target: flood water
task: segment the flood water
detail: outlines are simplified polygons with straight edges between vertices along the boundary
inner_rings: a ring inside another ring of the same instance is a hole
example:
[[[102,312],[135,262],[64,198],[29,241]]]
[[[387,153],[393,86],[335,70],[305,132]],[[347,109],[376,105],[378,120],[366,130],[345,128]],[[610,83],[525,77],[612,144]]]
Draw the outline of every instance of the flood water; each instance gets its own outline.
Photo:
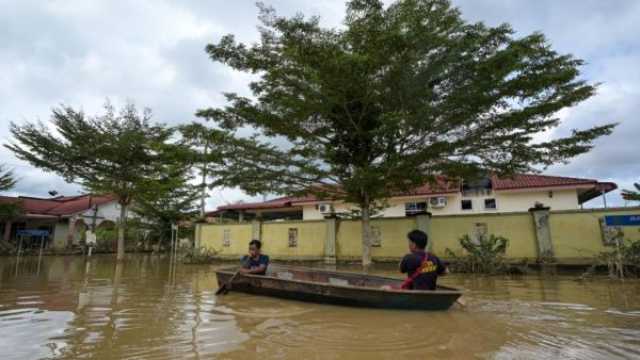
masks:
[[[456,274],[442,278],[440,283],[466,289],[466,307],[456,305],[448,312],[430,312],[364,309],[306,303],[233,293],[220,297],[214,295],[217,288],[213,265],[177,265],[174,272],[167,257],[135,254],[118,267],[110,255],[93,257],[88,262],[82,257],[45,257],[39,265],[37,259],[22,259],[0,258],[0,359],[79,358],[114,359],[174,359],[178,358],[255,359],[469,359],[617,359],[640,358],[640,281],[613,282],[604,277],[586,281],[576,281],[577,276],[564,275],[501,277],[478,277]],[[397,276],[391,268],[373,270],[380,274]]]

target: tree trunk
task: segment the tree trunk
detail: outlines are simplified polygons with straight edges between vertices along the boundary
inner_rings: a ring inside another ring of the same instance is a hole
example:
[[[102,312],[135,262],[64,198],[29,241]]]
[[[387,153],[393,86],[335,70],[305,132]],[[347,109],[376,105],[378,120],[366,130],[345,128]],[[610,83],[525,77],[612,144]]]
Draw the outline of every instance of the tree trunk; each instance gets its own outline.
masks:
[[[117,252],[117,261],[121,261],[124,260],[125,254],[125,233],[126,225],[127,205],[120,204],[120,214],[118,228]]]
[[[371,257],[371,237],[370,214],[370,205],[368,199],[361,204],[362,224],[362,266],[366,269],[370,266],[372,262]]]
[[[207,191],[206,183],[207,175],[207,157],[209,142],[207,141],[204,148],[204,158],[202,172],[202,182],[201,184],[202,188],[201,193],[200,214],[201,218],[205,219],[205,211]]]

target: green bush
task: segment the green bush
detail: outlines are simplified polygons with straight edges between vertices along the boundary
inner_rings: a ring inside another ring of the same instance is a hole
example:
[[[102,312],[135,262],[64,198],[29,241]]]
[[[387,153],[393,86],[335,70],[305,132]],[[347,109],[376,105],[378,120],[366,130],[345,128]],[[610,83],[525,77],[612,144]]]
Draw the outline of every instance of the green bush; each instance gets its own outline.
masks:
[[[598,263],[608,266],[610,276],[619,278],[630,277],[640,277],[640,240],[635,241],[629,240],[622,240],[610,251],[600,253],[597,257]]]
[[[206,248],[204,247],[200,247],[191,252],[186,253],[183,259],[183,263],[188,264],[210,264],[214,262],[218,253],[215,249]]]
[[[459,242],[463,250],[463,255],[458,255],[448,248],[445,251],[447,255],[452,261],[450,268],[454,271],[460,272],[493,274],[506,272],[508,268],[504,261],[504,256],[509,241],[505,237],[492,235],[486,236],[480,236],[475,243],[467,234],[460,238]]]

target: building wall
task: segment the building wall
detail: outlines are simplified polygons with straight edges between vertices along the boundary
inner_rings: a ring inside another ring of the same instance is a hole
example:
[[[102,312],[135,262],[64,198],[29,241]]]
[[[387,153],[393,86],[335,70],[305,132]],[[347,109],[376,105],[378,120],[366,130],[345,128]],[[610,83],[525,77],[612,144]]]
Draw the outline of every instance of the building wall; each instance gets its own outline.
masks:
[[[53,242],[53,247],[56,248],[63,248],[66,246],[67,236],[69,229],[68,223],[66,222],[58,222],[55,227],[54,231]]]
[[[521,261],[525,259],[534,263],[538,256],[536,233],[532,214],[528,212],[435,216],[431,218],[429,234],[433,253],[446,258],[446,248],[462,255],[459,239],[466,234],[472,237],[481,229],[486,229],[486,233],[503,236],[510,240],[505,257],[511,261]],[[595,255],[612,248],[603,244],[600,220],[604,215],[640,215],[640,208],[620,208],[614,209],[550,211],[549,222],[553,250],[559,263],[569,264],[580,263],[593,263]],[[264,252],[276,259],[299,260],[320,259],[324,257],[325,241],[327,237],[327,221],[264,222],[261,228]],[[415,217],[374,219],[371,223],[374,236],[379,239],[379,245],[372,248],[372,259],[379,261],[398,261],[408,250],[406,235],[409,231],[419,227]],[[237,257],[247,253],[247,245],[253,234],[252,224],[219,225],[215,224],[200,224],[198,230],[200,244],[220,252],[222,257]],[[336,258],[340,261],[360,260],[362,251],[361,234],[361,222],[353,220],[338,220],[336,226]],[[624,227],[625,239],[640,240],[640,227]],[[288,231],[291,227],[298,229],[298,245],[290,248],[288,241]],[[226,228],[231,232],[231,242],[229,247],[222,247],[223,232]]]
[[[517,212],[526,211],[534,206],[537,201],[554,210],[574,210],[579,208],[577,189],[568,189],[566,190],[553,190],[549,197],[550,191],[546,190],[542,191],[500,192],[494,192],[490,195],[463,197],[461,193],[446,195],[447,205],[442,208],[429,207],[428,211],[435,216],[463,214],[475,214]],[[405,217],[405,202],[419,202],[428,201],[428,197],[421,196],[419,197],[411,197],[395,198],[388,201],[388,206],[377,216],[382,217]],[[323,216],[315,205],[304,205],[303,210],[303,220],[322,220]],[[342,203],[335,203],[334,208],[337,213],[345,213],[350,211],[354,206]],[[496,210],[485,209],[484,200],[490,198],[496,199]],[[473,205],[472,210],[462,210],[461,203],[463,199],[472,201]]]

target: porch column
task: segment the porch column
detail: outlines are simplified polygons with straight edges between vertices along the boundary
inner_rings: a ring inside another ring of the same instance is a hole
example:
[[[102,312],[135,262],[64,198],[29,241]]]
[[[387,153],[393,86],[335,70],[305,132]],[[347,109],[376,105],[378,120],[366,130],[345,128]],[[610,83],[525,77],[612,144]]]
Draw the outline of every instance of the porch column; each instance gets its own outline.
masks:
[[[68,248],[72,247],[74,238],[75,232],[76,223],[75,218],[69,218],[68,230],[67,237],[67,242],[66,247]]]
[[[12,222],[9,220],[8,219],[5,223],[5,226],[3,236],[3,240],[6,244],[7,243],[10,241],[11,233]]]
[[[535,207],[528,210],[532,215],[533,222],[534,222],[537,246],[537,252],[538,260],[553,258],[554,254],[549,222],[550,212],[549,214],[550,207]]]
[[[422,231],[426,233],[428,237],[427,251],[433,251],[433,238],[431,235],[431,220],[432,214],[429,212],[422,214],[416,215],[416,225],[417,229]]]
[[[607,201],[606,196],[606,192],[603,188],[603,190],[601,190],[601,192],[603,199],[604,208],[607,208]]]
[[[242,211],[241,210],[238,214],[238,222],[240,223],[244,221],[244,212]]]
[[[328,264],[336,264],[336,240],[337,222],[336,218],[325,218],[326,232],[325,244],[324,255],[324,262]]]

